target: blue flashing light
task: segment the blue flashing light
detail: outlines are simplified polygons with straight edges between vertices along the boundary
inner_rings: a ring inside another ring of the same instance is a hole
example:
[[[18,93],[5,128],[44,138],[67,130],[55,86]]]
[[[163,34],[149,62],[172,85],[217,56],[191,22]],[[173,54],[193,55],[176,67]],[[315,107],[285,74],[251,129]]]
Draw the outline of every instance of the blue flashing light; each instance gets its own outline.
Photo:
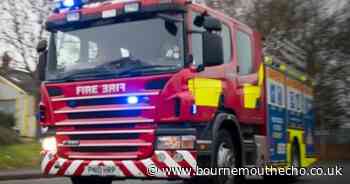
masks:
[[[63,0],[63,6],[68,7],[66,8],[71,7],[75,6],[75,0]]]
[[[196,104],[192,104],[191,108],[191,112],[193,115],[197,114],[197,105]]]
[[[136,104],[140,101],[139,100],[137,96],[129,96],[127,99],[127,103],[130,104]]]
[[[66,9],[80,8],[85,4],[90,1],[86,0],[56,0],[55,2],[55,6],[58,11]]]

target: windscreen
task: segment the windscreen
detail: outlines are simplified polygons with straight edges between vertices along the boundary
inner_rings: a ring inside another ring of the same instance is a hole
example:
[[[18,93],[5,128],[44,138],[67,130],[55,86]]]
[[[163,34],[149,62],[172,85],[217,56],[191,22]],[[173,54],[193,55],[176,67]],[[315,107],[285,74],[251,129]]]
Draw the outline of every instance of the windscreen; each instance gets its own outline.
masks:
[[[86,27],[86,28],[70,30],[71,31],[58,30],[52,35],[53,37],[49,52],[50,57],[48,65],[47,80],[53,80],[68,77],[74,78],[75,73],[77,78],[83,78],[85,73],[91,78],[92,73],[117,74],[121,71],[125,74],[132,72],[133,69],[147,69],[147,73],[156,73],[183,67],[184,61],[184,56],[183,21],[177,21],[181,20],[183,15],[179,14],[153,14],[155,15],[146,16],[140,19],[127,19],[118,23]],[[143,75],[140,71],[137,75]]]

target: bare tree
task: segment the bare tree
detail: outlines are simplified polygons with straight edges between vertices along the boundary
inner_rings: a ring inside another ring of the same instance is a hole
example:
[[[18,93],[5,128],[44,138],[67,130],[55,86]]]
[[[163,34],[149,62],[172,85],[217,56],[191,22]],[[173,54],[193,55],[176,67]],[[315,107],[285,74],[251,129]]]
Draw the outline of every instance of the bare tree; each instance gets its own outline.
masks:
[[[350,47],[350,15],[349,11],[350,5],[350,1],[334,0],[264,0],[251,0],[247,10],[244,15],[239,18],[241,20],[255,29],[262,33],[265,39],[265,46],[267,50],[272,48],[279,52],[282,46],[278,45],[286,40],[299,47],[305,52],[305,60],[307,67],[307,73],[314,77],[317,83],[315,87],[316,95],[316,105],[318,114],[318,118],[324,120],[326,127],[337,127],[349,122],[350,116],[350,77],[350,52],[348,48]],[[208,5],[220,9],[233,16],[237,6],[232,0],[213,0]],[[296,51],[293,55],[299,55],[300,51]]]
[[[236,18],[236,19],[240,19],[243,18],[247,12],[250,5],[250,1],[252,0],[207,0],[206,3],[209,6],[215,9],[221,10],[230,16]]]
[[[0,41],[6,48],[6,50],[10,50],[14,60],[14,64],[13,69],[28,72],[35,80],[35,64],[37,60],[37,55],[35,51],[36,44],[38,41],[47,37],[47,34],[45,30],[45,19],[47,18],[52,2],[51,0],[3,0],[0,6],[0,11],[4,12],[3,16],[0,21],[3,26],[0,29]]]

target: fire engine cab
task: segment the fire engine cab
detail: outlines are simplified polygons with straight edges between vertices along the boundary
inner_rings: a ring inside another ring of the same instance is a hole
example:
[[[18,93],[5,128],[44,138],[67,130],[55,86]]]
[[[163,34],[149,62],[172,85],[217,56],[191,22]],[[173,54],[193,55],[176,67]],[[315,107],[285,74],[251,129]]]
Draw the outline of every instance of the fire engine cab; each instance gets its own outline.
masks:
[[[200,4],[184,0],[60,0],[55,2],[56,6],[53,13],[47,20],[47,30],[51,33],[48,43],[44,41],[39,43],[37,50],[40,54],[38,69],[42,83],[39,121],[42,127],[43,140],[42,171],[45,175],[62,176],[70,177],[74,184],[110,184],[112,180],[132,178],[149,179],[187,179],[196,178],[194,174],[197,168],[229,168],[273,166],[280,167],[294,166],[307,167],[316,160],[313,139],[314,115],[312,105],[313,101],[311,79],[291,66],[269,59],[263,59],[260,35],[249,27],[224,14]],[[242,176],[215,175],[208,177],[217,184],[242,182]],[[166,168],[191,168],[190,174],[161,172],[151,173],[149,167],[163,172]]]

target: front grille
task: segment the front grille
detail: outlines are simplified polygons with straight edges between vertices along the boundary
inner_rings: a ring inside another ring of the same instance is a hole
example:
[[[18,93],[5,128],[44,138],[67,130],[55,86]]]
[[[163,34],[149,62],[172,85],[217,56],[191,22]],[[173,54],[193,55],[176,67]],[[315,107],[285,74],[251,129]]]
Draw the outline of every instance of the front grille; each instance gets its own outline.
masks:
[[[116,111],[94,112],[76,113],[67,113],[68,119],[81,119],[98,118],[102,118],[125,117],[131,117],[140,116],[141,112],[142,111],[136,110],[133,110],[129,111]]]
[[[138,104],[132,105],[125,104],[128,94],[96,96],[80,97],[53,97],[51,100],[53,104],[54,110],[53,114],[54,118],[59,119],[55,125],[59,128],[57,132],[58,140],[58,154],[63,157],[74,159],[112,159],[116,160],[121,159],[138,159],[147,157],[151,155],[153,150],[153,143],[155,140],[154,130],[155,128],[153,119],[147,117],[155,117],[155,108],[151,101],[156,101],[159,91],[149,91],[151,92],[133,93],[129,96],[139,96],[148,101],[142,101]]]
[[[71,100],[67,101],[67,104],[72,107],[85,106],[93,106],[100,105],[119,104],[128,104],[127,97],[117,97],[115,98],[110,98],[92,99],[87,99],[75,100]],[[149,98],[145,96],[139,96],[138,98],[140,103],[147,103],[147,102]]]
[[[139,134],[107,134],[97,135],[91,134],[88,134],[84,135],[71,135],[69,136],[70,140],[122,140],[131,139],[135,139],[139,138]]]
[[[114,152],[133,152],[137,151],[137,147],[133,147],[129,146],[130,147],[102,147],[104,148],[96,147],[80,147],[72,148],[70,149],[74,152],[91,153],[95,153]]]

